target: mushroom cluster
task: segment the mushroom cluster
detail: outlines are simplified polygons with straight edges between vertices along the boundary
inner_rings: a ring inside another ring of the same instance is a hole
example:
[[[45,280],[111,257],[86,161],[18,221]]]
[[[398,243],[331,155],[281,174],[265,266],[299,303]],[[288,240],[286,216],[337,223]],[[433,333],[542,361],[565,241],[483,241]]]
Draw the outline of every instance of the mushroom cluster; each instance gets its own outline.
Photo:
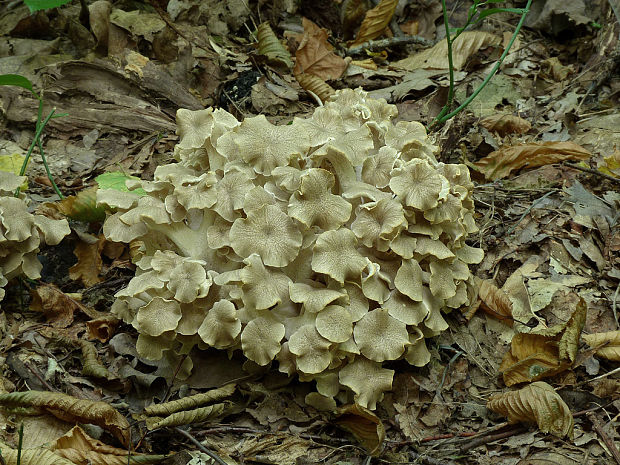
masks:
[[[370,98],[361,90],[342,90],[308,119],[295,118],[289,125],[274,126],[261,115],[240,121],[222,109],[182,110],[177,112],[179,142],[174,151],[178,163],[157,167],[153,181],[127,181],[129,192],[99,191],[97,200],[115,212],[104,223],[104,234],[112,241],[131,243],[138,271],[127,288],[119,292],[112,310],[139,331],[137,350],[143,356],[158,360],[167,350],[187,354],[192,347],[241,350],[247,359],[263,367],[277,360],[280,371],[316,383],[317,391],[307,396],[307,402],[321,408],[333,408],[337,401],[352,400],[371,410],[391,387],[394,371],[383,366],[386,361],[404,359],[414,366],[423,366],[431,359],[424,340],[448,328],[441,313],[470,303],[474,281],[467,265],[481,261],[483,252],[464,243],[468,234],[477,231],[473,215],[472,185],[466,165],[440,164],[420,122],[391,121],[397,115],[396,106]],[[140,186],[147,193],[141,197],[131,192]]]
[[[42,266],[36,257],[41,244],[55,245],[71,232],[67,220],[54,220],[41,215],[29,214],[26,198],[22,193],[19,197],[14,197],[14,194],[26,180],[26,176],[18,176],[10,172],[0,171],[0,301],[4,298],[5,294],[4,286],[13,278],[19,275],[24,275],[32,279],[39,278]]]

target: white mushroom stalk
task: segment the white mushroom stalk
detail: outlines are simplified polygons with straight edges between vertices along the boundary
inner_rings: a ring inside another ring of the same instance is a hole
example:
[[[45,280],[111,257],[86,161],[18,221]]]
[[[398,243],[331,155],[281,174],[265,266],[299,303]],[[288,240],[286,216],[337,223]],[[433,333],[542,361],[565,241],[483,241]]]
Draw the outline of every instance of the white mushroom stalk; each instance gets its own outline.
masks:
[[[438,163],[423,126],[415,121],[392,123],[397,107],[368,97],[364,91],[342,90],[308,119],[295,118],[288,126],[274,126],[261,115],[239,122],[224,110],[177,111],[179,142],[174,151],[178,163],[157,168],[153,181],[130,182],[129,189],[144,188],[146,197],[100,190],[98,200],[113,211],[103,227],[109,240],[139,244],[136,277],[118,294],[112,310],[140,332],[137,350],[143,356],[155,359],[188,352],[192,347],[243,351],[245,357],[261,367],[276,363],[280,371],[316,383],[317,390],[305,399],[318,408],[334,408],[338,402],[355,402],[372,410],[392,386],[393,371],[385,366],[391,361],[403,359],[415,366],[423,366],[431,359],[424,340],[448,328],[442,313],[470,304],[474,281],[467,265],[482,261],[483,252],[464,243],[467,236],[477,231],[473,214],[472,186],[467,166]]]

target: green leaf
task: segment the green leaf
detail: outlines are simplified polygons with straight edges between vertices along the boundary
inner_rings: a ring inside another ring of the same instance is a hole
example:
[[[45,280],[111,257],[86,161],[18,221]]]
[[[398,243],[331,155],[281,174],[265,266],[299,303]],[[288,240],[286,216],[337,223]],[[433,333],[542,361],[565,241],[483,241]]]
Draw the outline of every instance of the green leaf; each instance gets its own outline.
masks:
[[[134,176],[128,176],[120,172],[107,172],[96,177],[95,180],[97,182],[100,189],[111,189],[126,192],[130,192],[142,196],[146,195],[146,192],[141,188],[130,191],[124,182],[129,179],[139,180],[139,178]]]
[[[68,3],[72,0],[24,0],[24,4],[28,7],[31,13],[41,10],[56,8]]]
[[[525,9],[517,8],[492,8],[481,11],[475,22],[472,24],[476,24],[484,19],[484,18],[493,14],[504,12],[520,14],[521,15],[526,13]]]
[[[38,94],[34,90],[31,82],[25,77],[20,75],[14,74],[4,74],[0,76],[0,85],[6,85],[22,87],[23,88],[30,91],[32,93],[38,98],[40,98]]]

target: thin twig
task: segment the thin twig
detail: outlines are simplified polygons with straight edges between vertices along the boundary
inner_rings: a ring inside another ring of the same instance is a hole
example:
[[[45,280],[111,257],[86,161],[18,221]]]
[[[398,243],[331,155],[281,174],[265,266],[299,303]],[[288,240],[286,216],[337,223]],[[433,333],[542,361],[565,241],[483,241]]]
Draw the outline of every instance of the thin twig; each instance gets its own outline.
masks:
[[[586,415],[589,420],[591,421],[593,428],[599,436],[606,446],[609,452],[612,456],[617,464],[620,465],[620,452],[616,446],[614,442],[604,430],[600,420],[594,412],[588,412]]]
[[[416,461],[416,463],[421,463],[424,465],[456,465],[453,461],[446,462],[441,460],[430,457],[417,453],[411,450],[409,453],[412,459]]]
[[[433,41],[420,36],[411,36],[395,37],[378,40],[373,40],[365,42],[360,45],[350,48],[346,50],[346,55],[350,56],[363,54],[367,50],[373,52],[377,52],[389,47],[411,44],[417,44],[429,47],[433,45]]]
[[[59,392],[49,384],[41,375],[35,367],[31,366],[31,365],[27,360],[24,364],[35,376],[43,385],[45,387],[51,392]]]
[[[620,178],[616,178],[612,176],[606,174],[594,169],[582,167],[576,164],[565,162],[564,165],[569,167],[575,169],[595,175],[599,176],[614,182],[616,183],[620,183]]]
[[[168,386],[165,394],[162,400],[162,403],[168,402],[167,401],[170,395],[173,384],[177,377],[182,365],[186,359],[188,355],[189,354],[184,354],[179,361],[175,371],[172,379],[168,384]]]
[[[615,322],[616,322],[616,327],[620,329],[620,321],[618,320],[617,307],[617,302],[618,296],[620,289],[620,282],[619,282],[615,291],[613,298],[612,306],[612,310]]]
[[[178,427],[174,427],[174,430],[184,436],[192,442],[200,451],[204,453],[210,457],[216,462],[221,465],[229,465],[225,461],[216,454],[208,449],[188,432]]]
[[[483,445],[498,440],[513,436],[522,433],[528,429],[524,426],[520,425],[509,430],[499,433],[492,435],[477,438],[463,445],[460,450],[463,453],[469,450]]]

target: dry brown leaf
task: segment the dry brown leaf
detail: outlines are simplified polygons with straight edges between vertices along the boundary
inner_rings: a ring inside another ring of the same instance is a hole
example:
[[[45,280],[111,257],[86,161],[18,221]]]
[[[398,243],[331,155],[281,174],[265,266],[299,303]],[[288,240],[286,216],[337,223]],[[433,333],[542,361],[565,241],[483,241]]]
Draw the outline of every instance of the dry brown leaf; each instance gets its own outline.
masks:
[[[305,74],[296,74],[295,78],[298,82],[302,88],[313,93],[323,102],[327,101],[336,91],[324,81],[316,76]]]
[[[568,406],[549,384],[538,381],[520,390],[509,392],[491,397],[487,403],[487,408],[492,411],[508,417],[509,423],[517,423],[521,422],[537,424],[540,430],[545,433],[549,433],[561,437],[568,436],[572,441],[574,433],[574,424],[572,415]]]
[[[478,298],[479,297],[481,301],[480,308],[492,316],[498,319],[503,323],[511,327],[513,326],[512,303],[507,294],[496,286],[494,281],[489,279],[480,281]]]
[[[571,364],[564,362],[560,362],[559,357],[558,343],[552,338],[535,334],[516,334],[511,341],[511,350],[505,354],[500,367],[505,385],[510,386],[523,382],[529,382],[552,376],[567,369]]]
[[[591,153],[579,145],[572,142],[553,142],[530,143],[500,148],[473,164],[476,169],[485,175],[488,180],[496,180],[504,178],[513,172],[522,168],[533,168],[568,160],[586,160],[591,157]]]
[[[75,463],[62,457],[47,449],[41,448],[34,448],[32,449],[23,449],[21,453],[20,465],[75,465]],[[0,442],[0,451],[2,452],[2,456],[6,465],[18,465],[18,453],[17,449],[13,449]]]
[[[72,280],[76,280],[80,279],[85,286],[89,287],[102,281],[99,275],[101,271],[103,263],[101,253],[106,240],[102,233],[98,241],[93,243],[88,243],[82,240],[75,245],[74,253],[78,260],[76,264],[69,269],[69,276]]]
[[[371,411],[356,404],[351,404],[339,408],[334,423],[353,434],[368,452],[371,456],[377,456],[381,451],[385,435],[385,429],[383,424],[379,418]]]
[[[486,117],[480,121],[480,125],[486,128],[487,130],[498,133],[502,137],[508,134],[523,134],[527,132],[531,129],[531,125],[528,121],[513,115],[498,113],[500,114],[491,115]]]
[[[60,201],[50,204],[50,206],[55,206],[56,209],[68,217],[77,221],[90,222],[97,222],[105,220],[105,211],[104,207],[97,207],[96,202],[96,194],[99,187],[95,186],[83,190],[74,196],[69,196]]]
[[[266,56],[272,64],[283,65],[290,69],[293,67],[293,62],[290,53],[279,40],[271,28],[268,22],[264,22],[258,26],[257,30],[258,44],[258,50],[260,54]]]
[[[88,334],[88,339],[96,339],[104,343],[110,340],[114,334],[120,322],[118,318],[112,315],[110,315],[88,321],[86,323]]]
[[[151,430],[166,427],[170,427],[191,424],[195,424],[219,418],[225,415],[230,406],[230,402],[225,402],[203,407],[177,412],[164,417],[149,417],[145,418],[147,429]]]
[[[342,3],[340,15],[343,33],[346,39],[352,37],[355,28],[359,25],[367,11],[368,8],[366,0],[346,0]]]
[[[589,346],[595,348],[601,346],[601,348],[596,350],[596,354],[604,358],[614,361],[620,361],[620,330],[583,335],[583,338]]]
[[[64,435],[56,440],[49,448],[55,453],[71,461],[71,463],[81,465],[126,465],[128,462],[128,455],[127,450],[110,446],[105,444],[100,441],[89,436],[77,425]],[[149,464],[158,462],[165,458],[165,456],[159,455],[150,455],[131,453],[132,458],[131,463]]]
[[[578,348],[578,340],[584,325],[587,313],[587,306],[583,298],[580,298],[575,310],[566,323],[542,330],[525,334],[518,334],[513,337],[510,351],[506,353],[500,367],[505,384],[509,386],[522,382],[530,382],[552,376],[569,368],[575,359]]]
[[[399,0],[381,0],[377,6],[367,11],[367,12],[354,41],[348,45],[352,47],[358,46],[366,42],[381,36],[391,20]]]
[[[293,72],[295,74],[307,73],[318,77],[324,80],[337,79],[341,77],[348,65],[348,62],[333,52],[333,48],[328,41],[328,31],[318,26],[311,21],[304,17],[302,21],[304,29],[304,33],[298,48],[295,54],[296,58],[296,62]]]
[[[31,310],[43,312],[50,324],[57,328],[64,328],[69,326],[73,321],[75,311],[81,311],[87,314],[89,313],[88,309],[76,300],[64,293],[52,284],[42,284],[32,291],[32,300],[30,306]]]
[[[80,399],[64,394],[53,392],[27,391],[25,392],[15,392],[7,394],[0,394],[0,406],[6,406],[11,408],[24,407],[32,407],[52,415],[64,421],[94,424],[108,431],[118,439],[124,447],[129,447],[130,441],[128,420],[109,404],[103,402]]]
[[[493,34],[481,31],[465,31],[452,43],[453,61],[454,70],[460,70],[471,56],[483,48],[493,45],[500,45],[501,38]],[[447,41],[445,39],[431,48],[394,63],[396,67],[410,71],[418,69],[449,69]]]
[[[573,66],[565,66],[559,61],[558,57],[551,57],[541,62],[541,77],[549,77],[558,82],[565,80],[568,76],[574,72]]]
[[[219,388],[203,393],[160,404],[154,404],[144,409],[144,414],[151,416],[158,416],[169,415],[184,410],[193,409],[207,404],[216,401],[224,399],[233,395],[236,390],[236,384],[228,384]]]

